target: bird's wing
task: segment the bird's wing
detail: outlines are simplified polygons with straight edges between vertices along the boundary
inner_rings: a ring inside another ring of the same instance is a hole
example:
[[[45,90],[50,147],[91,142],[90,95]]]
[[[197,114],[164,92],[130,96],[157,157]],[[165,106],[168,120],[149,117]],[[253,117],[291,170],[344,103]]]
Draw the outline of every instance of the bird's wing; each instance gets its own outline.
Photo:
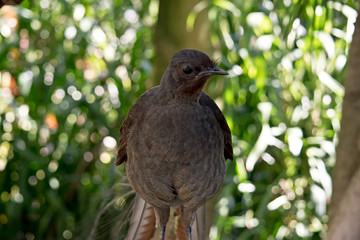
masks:
[[[119,165],[127,161],[127,143],[129,134],[133,126],[136,121],[142,121],[146,112],[150,110],[151,108],[152,101],[158,90],[158,87],[154,87],[141,95],[131,108],[128,113],[120,128],[119,139],[119,147],[116,161],[114,165]]]
[[[127,159],[127,154],[126,150],[127,146],[127,142],[128,134],[131,128],[132,123],[132,121],[133,123],[130,112],[126,117],[121,126],[119,136],[119,145],[117,157],[115,164],[115,165],[119,165],[126,161]]]
[[[203,92],[202,92],[200,96],[199,102],[202,106],[210,108],[214,114],[222,130],[224,137],[224,153],[225,159],[229,159],[233,161],[233,153],[231,137],[231,132],[229,127],[224,116],[221,111],[216,104],[208,95]]]

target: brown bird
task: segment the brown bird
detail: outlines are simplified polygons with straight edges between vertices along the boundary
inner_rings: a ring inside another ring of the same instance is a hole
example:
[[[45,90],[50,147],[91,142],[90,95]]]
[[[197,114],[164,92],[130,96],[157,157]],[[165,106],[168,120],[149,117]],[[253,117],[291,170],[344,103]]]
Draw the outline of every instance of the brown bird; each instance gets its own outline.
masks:
[[[0,0],[0,8],[1,8],[5,5],[17,5],[21,3],[23,1],[21,0]]]
[[[161,239],[164,239],[166,224],[169,218],[170,206],[180,206],[182,220],[187,228],[188,239],[191,239],[191,226],[194,221],[197,209],[203,205],[219,191],[223,183],[225,175],[225,159],[233,159],[231,140],[231,133],[224,116],[213,100],[207,95],[202,90],[207,80],[213,75],[227,75],[228,73],[219,67],[205,54],[196,50],[185,49],[174,54],[167,69],[162,77],[160,85],[145,92],[133,105],[120,128],[119,146],[116,165],[126,162],[126,170],[129,181],[136,193],[154,208],[156,217],[161,229]]]

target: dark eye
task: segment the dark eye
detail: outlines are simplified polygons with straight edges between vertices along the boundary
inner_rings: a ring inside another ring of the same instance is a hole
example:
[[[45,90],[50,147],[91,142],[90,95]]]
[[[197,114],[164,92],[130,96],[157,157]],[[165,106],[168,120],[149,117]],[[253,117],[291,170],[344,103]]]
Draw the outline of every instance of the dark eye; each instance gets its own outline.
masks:
[[[183,68],[183,72],[186,74],[189,74],[193,72],[193,70],[189,65],[185,65]]]

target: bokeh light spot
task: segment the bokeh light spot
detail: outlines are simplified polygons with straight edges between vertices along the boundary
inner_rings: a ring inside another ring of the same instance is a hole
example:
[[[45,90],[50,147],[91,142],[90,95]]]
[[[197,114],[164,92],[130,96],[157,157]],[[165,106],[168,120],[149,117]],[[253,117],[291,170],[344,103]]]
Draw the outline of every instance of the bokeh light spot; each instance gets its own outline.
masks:
[[[58,128],[58,124],[57,120],[56,115],[51,113],[52,114],[47,114],[45,120],[46,125],[47,125],[50,130],[56,130]]]
[[[56,160],[52,160],[49,164],[48,166],[48,170],[51,172],[55,172],[57,170],[58,166],[58,162]]]
[[[0,217],[0,223],[4,225],[8,223],[8,219],[6,215],[5,214],[1,214]]]
[[[40,169],[40,170],[37,171],[36,174],[37,179],[42,180],[45,178],[45,172],[44,171]]]
[[[111,157],[109,153],[105,152],[104,152],[100,154],[100,159],[102,163],[107,164],[111,162]]]
[[[57,178],[53,177],[51,179],[50,177],[49,183],[50,187],[55,190],[59,188],[60,184]]]
[[[91,162],[93,159],[93,154],[90,152],[85,152],[84,155],[84,160],[87,162]]]
[[[38,182],[36,177],[34,176],[30,176],[28,179],[28,183],[33,186],[35,186],[37,183]]]
[[[67,230],[66,229],[63,233],[63,237],[66,239],[71,239],[73,235],[72,235],[71,231]]]
[[[84,5],[80,4],[77,4],[74,9],[74,11],[73,16],[74,20],[79,21],[84,17],[85,13],[85,9]]]
[[[113,137],[109,136],[105,137],[103,140],[103,144],[104,142],[105,147],[112,149],[116,147],[116,141]]]

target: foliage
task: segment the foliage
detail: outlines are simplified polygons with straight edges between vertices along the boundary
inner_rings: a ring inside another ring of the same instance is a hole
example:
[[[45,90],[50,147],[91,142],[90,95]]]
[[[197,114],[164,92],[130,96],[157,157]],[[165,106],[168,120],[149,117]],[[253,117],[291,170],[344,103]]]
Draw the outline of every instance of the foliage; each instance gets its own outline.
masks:
[[[0,208],[0,233],[2,239],[34,239],[70,239],[74,234],[75,227],[79,226],[79,220],[89,223],[86,227],[88,231],[101,201],[108,196],[108,192],[119,177],[111,161],[115,153],[118,130],[123,118],[134,101],[145,89],[145,81],[151,73],[151,60],[153,56],[151,28],[156,21],[156,3],[148,1],[122,1],[106,2],[84,1],[80,3],[73,1],[43,1],[24,1],[21,7],[3,7],[1,17],[0,53],[1,87],[0,101],[1,127],[0,168],[1,203]],[[119,169],[124,176],[124,169]]]
[[[108,206],[115,207],[119,214],[130,202],[122,198],[115,202],[116,182],[124,176],[124,168],[114,168],[111,163],[115,153],[117,133],[122,120],[133,102],[143,92],[152,69],[153,51],[152,27],[156,23],[158,0],[81,1],[24,1],[20,7],[3,7],[0,14],[0,187],[0,236],[5,239],[72,239],[91,231],[92,224],[105,216],[97,215],[97,211],[111,215]],[[229,79],[219,78],[209,84],[208,91],[222,107],[232,130],[236,162],[228,164],[228,175],[217,206],[218,216],[211,230],[212,239],[320,239],[326,230],[326,205],[331,194],[331,169],[335,160],[335,149],[340,123],[342,98],[344,93],[342,82],[356,15],[352,1],[273,1],[263,0],[239,1],[212,0],[196,7],[189,16],[188,27],[195,21],[197,12],[207,9],[213,32],[211,40],[223,68],[231,70]],[[103,228],[104,239],[114,233],[105,233]],[[130,193],[123,190],[118,191],[124,196]]]
[[[211,235],[215,239],[297,239],[302,238],[321,239],[326,231],[327,223],[326,207],[331,195],[332,188],[330,173],[335,161],[335,151],[340,124],[342,100],[344,94],[343,81],[348,50],[354,29],[354,25],[357,14],[350,2],[288,1],[235,1],[213,0],[214,4],[209,11],[209,16],[213,23],[214,34],[212,40],[214,45],[222,49],[222,62],[230,71],[230,81],[224,83],[223,93],[225,113],[232,130],[236,164],[229,164],[227,183],[223,190],[221,199],[218,204],[219,217]],[[208,90],[216,92],[216,82]]]

